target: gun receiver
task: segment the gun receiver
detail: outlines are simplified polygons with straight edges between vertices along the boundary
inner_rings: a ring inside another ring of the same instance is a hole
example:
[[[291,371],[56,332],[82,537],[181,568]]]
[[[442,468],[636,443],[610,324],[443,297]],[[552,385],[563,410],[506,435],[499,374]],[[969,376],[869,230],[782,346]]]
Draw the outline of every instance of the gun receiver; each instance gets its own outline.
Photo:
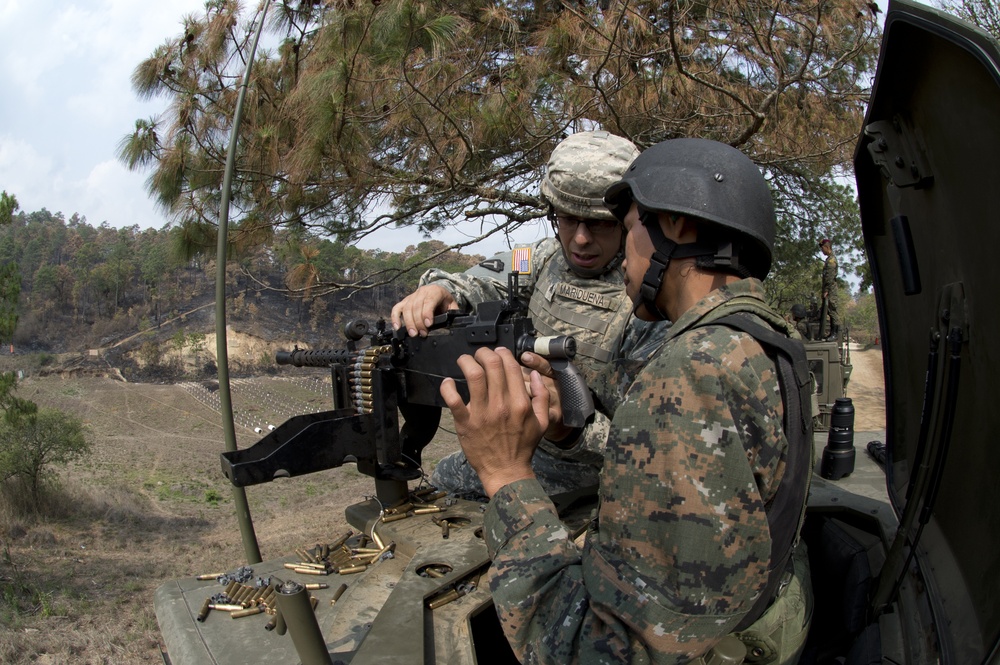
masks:
[[[426,337],[408,337],[405,330],[391,331],[381,319],[370,336],[370,343],[361,349],[355,347],[370,332],[367,323],[352,322],[344,329],[349,341],[346,349],[298,350],[277,353],[277,364],[331,368],[334,410],[294,416],[249,448],[222,453],[222,471],[235,486],[247,486],[329,469],[354,461],[359,471],[375,478],[377,491],[392,496],[407,480],[420,478],[421,452],[436,433],[444,403],[438,390],[444,378],[454,378],[461,394],[468,399],[466,383],[456,361],[461,354],[474,354],[478,347],[507,347],[518,357],[527,350],[546,357],[555,371],[566,425],[582,428],[595,412],[591,393],[571,360],[575,356],[576,342],[569,336],[536,338],[525,304],[517,296],[517,273],[510,273],[507,300],[480,303],[474,316],[451,311],[436,317]]]

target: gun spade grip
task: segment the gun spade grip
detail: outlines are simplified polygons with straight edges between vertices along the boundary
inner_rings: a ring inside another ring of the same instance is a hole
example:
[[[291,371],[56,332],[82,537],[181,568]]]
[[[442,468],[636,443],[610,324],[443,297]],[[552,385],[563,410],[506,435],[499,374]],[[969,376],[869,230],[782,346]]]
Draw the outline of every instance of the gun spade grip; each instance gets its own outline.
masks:
[[[579,371],[571,362],[563,360],[551,360],[550,364],[554,372],[559,391],[563,415],[563,423],[570,427],[583,428],[592,417],[595,411],[592,394]]]

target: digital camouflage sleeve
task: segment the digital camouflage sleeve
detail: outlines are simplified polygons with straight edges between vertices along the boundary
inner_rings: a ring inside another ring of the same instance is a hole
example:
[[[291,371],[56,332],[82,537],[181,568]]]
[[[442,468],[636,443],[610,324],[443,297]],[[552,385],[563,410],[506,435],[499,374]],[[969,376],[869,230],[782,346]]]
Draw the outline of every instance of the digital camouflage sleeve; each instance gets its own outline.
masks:
[[[537,482],[527,479],[504,487],[493,497],[486,514],[486,538],[495,571],[490,585],[504,631],[518,656],[525,662],[629,662],[680,663],[704,653],[738,624],[766,583],[771,547],[765,503],[772,498],[782,477],[787,446],[782,427],[783,410],[775,365],[750,335],[705,322],[740,310],[763,315],[757,322],[781,321],[762,303],[763,288],[758,280],[744,280],[709,295],[678,320],[666,334],[666,342],[638,373],[613,416],[601,477],[601,505],[582,549],[574,545]]]

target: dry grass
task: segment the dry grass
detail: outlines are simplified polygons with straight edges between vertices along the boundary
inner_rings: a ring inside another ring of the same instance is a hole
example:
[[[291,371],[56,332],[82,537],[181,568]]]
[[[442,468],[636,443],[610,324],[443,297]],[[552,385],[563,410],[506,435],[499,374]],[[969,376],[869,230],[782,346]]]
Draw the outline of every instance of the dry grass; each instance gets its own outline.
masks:
[[[167,580],[203,573],[228,571],[246,562],[232,506],[232,489],[221,473],[219,459],[223,438],[218,414],[184,387],[122,383],[108,378],[25,378],[18,393],[41,404],[72,412],[85,420],[93,443],[93,456],[61,472],[61,488],[48,494],[38,513],[21,504],[22,494],[10,487],[0,499],[0,663],[94,663],[115,664],[160,662],[159,633],[152,605],[153,590]],[[267,559],[288,555],[293,549],[332,539],[347,529],[342,510],[373,491],[371,480],[349,466],[286,481],[246,489],[262,556]],[[232,400],[237,411],[254,411],[260,419],[277,423],[292,415],[281,410],[322,411],[325,399],[281,378],[257,379],[242,390],[234,383]],[[429,466],[458,444],[446,432],[424,452]],[[249,428],[238,429],[239,446],[251,445],[259,437]],[[263,403],[262,391],[285,396],[279,405]]]
[[[40,404],[75,413],[87,423],[93,444],[93,456],[61,472],[62,489],[48,495],[42,510],[35,515],[21,505],[22,493],[0,495],[0,663],[132,664],[160,662],[159,633],[152,605],[153,591],[166,580],[233,569],[246,563],[232,506],[232,490],[220,471],[219,452],[224,448],[220,419],[203,392],[193,387],[124,383],[110,379],[47,377],[22,380],[19,394]],[[247,489],[261,554],[266,559],[287,555],[294,549],[332,540],[347,528],[342,510],[372,492],[372,482],[351,466]],[[293,413],[324,410],[327,401],[305,382],[278,377],[233,383],[233,408],[262,422],[281,422]],[[849,393],[855,399],[858,431],[885,427],[880,352],[858,352]],[[427,469],[457,446],[454,436],[445,432],[424,452]],[[251,445],[259,436],[245,426],[237,432],[240,447]],[[283,395],[266,405],[264,392]],[[450,429],[447,412],[443,422]]]

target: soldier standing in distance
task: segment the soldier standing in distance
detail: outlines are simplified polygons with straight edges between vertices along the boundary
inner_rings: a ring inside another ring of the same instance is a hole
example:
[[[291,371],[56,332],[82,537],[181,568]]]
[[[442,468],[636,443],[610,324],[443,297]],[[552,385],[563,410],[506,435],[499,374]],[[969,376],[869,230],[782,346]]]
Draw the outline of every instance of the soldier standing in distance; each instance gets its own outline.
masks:
[[[822,301],[825,306],[830,327],[826,340],[837,340],[839,335],[840,321],[838,306],[838,291],[837,286],[838,264],[836,257],[833,252],[831,241],[827,238],[823,238],[819,243],[821,251],[826,257],[822,273]],[[821,323],[821,335],[826,326],[826,318]]]
[[[657,348],[630,381],[606,381],[618,389],[595,395],[597,403],[614,409],[601,477],[600,506],[582,547],[575,544],[532,472],[531,455],[550,418],[545,363],[530,353],[521,359],[533,367],[530,394],[523,384],[520,366],[508,349],[482,349],[458,359],[471,391],[466,405],[449,378],[442,385],[441,393],[454,416],[460,443],[491,499],[484,517],[484,536],[494,567],[490,587],[504,632],[519,659],[525,663],[606,662],[698,663],[730,632],[754,648],[754,663],[796,663],[806,637],[812,602],[806,554],[798,539],[808,485],[812,449],[806,353],[787,322],[765,304],[762,281],[770,268],[776,220],[769,189],[758,168],[741,152],[725,144],[701,139],[674,139],[647,148],[605,197],[626,228],[626,289],[640,319],[674,321]],[[622,376],[618,361],[607,371]]]
[[[525,246],[498,255],[458,275],[434,269],[422,275],[420,288],[392,308],[393,329],[405,326],[411,336],[425,335],[434,315],[450,309],[473,310],[479,303],[506,298],[508,272],[518,269],[521,295],[529,304],[529,313],[539,335],[573,335],[577,344],[575,363],[589,385],[616,353],[633,306],[625,294],[621,265],[624,233],[621,224],[603,204],[603,193],[618,179],[640,151],[629,141],[601,130],[571,134],[553,149],[540,184],[540,195],[549,205],[548,217],[556,236]],[[607,418],[600,417],[582,432],[553,425],[551,439],[543,440],[534,462],[536,473],[549,494],[596,486],[607,434]],[[480,481],[460,450],[437,463],[430,482],[442,489],[470,499],[485,499]],[[641,332],[647,340],[650,328],[630,330],[630,339]]]

